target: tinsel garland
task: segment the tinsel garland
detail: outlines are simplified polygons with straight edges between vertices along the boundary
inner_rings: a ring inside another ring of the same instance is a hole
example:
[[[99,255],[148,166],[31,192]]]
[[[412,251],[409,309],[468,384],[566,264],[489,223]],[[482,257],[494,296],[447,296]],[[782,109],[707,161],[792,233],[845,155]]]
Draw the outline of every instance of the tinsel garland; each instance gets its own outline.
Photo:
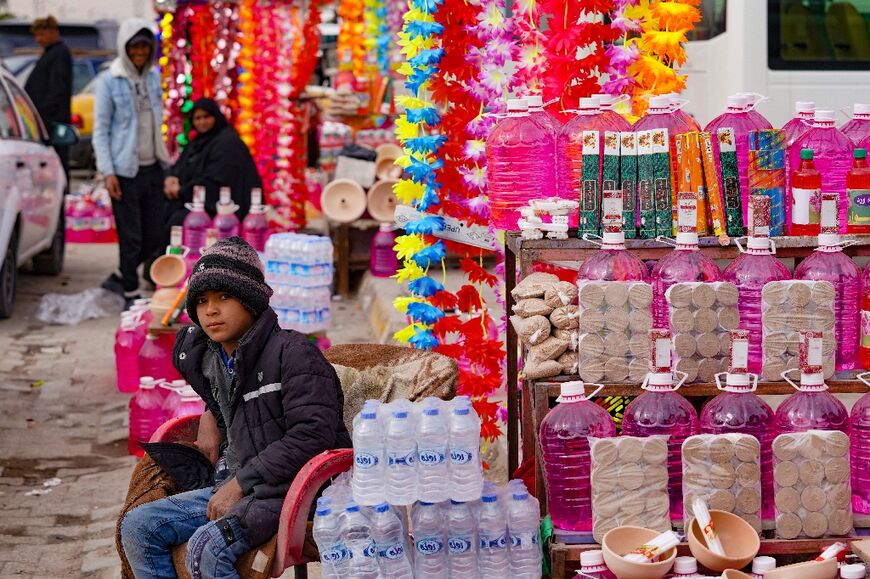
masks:
[[[364,0],[340,0],[337,10],[339,18],[339,32],[337,40],[337,47],[340,69],[352,71],[355,76],[361,76],[365,70],[366,44],[365,37]]]

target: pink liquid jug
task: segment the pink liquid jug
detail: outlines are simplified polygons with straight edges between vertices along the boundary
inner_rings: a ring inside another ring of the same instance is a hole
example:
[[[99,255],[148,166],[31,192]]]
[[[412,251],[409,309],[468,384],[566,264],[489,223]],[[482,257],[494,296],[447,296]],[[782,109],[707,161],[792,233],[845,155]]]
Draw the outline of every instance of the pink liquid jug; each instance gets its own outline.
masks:
[[[845,135],[851,139],[853,143],[857,146],[870,136],[870,104],[864,104],[856,103],[853,107],[853,115],[851,119],[840,127],[840,131]]]
[[[211,219],[205,210],[205,188],[201,186],[196,186],[193,192],[193,203],[185,205],[190,211],[183,221],[183,245],[190,250],[187,258],[190,265],[196,262],[199,258],[201,254],[201,250],[205,248],[205,238],[207,229],[211,227]]]
[[[563,382],[557,406],[548,412],[540,427],[540,440],[550,513],[554,526],[569,531],[592,531],[590,471],[591,467],[589,444],[587,437],[612,437],[616,435],[616,427],[607,411],[590,400],[602,387],[591,383],[587,386],[597,386],[596,390],[587,397],[584,382]]]
[[[229,187],[221,187],[219,191],[220,197],[219,202],[216,208],[217,212],[213,222],[212,227],[217,230],[219,241],[231,237],[238,236],[240,232],[240,223],[236,213],[240,207],[232,201],[231,195],[231,191]]]
[[[395,237],[390,223],[381,223],[378,231],[372,239],[370,249],[370,271],[373,276],[383,278],[392,276],[397,272],[398,266],[398,260],[394,249],[395,241]]]
[[[853,495],[852,504],[854,513],[870,514],[870,463],[867,459],[870,454],[870,393],[863,395],[854,405],[850,415],[851,482]],[[870,373],[862,373],[857,376],[865,384],[870,385]]]
[[[73,202],[72,208],[68,216],[67,224],[65,234],[67,240],[73,243],[90,243],[94,241],[94,236],[92,227],[92,223],[95,206],[89,195],[84,195]]]
[[[189,386],[185,386],[177,391],[178,397],[178,403],[173,412],[171,418],[178,418],[188,416],[200,416],[205,410],[205,404],[198,394]]]
[[[169,335],[158,337],[152,334],[148,334],[139,352],[138,359],[139,370],[141,375],[150,376],[161,381],[172,381],[181,377],[172,363],[171,354],[175,336]]]
[[[628,436],[645,437],[657,435],[668,435],[668,489],[670,504],[670,516],[672,521],[683,519],[682,481],[682,466],[681,453],[682,445],[686,438],[699,433],[699,421],[697,412],[690,402],[677,392],[686,377],[685,373],[678,384],[674,384],[674,375],[671,364],[671,339],[669,330],[654,329],[650,331],[652,360],[651,371],[644,380],[642,388],[645,392],[633,400],[624,410],[622,425],[622,434]]]
[[[129,429],[128,448],[129,454],[141,457],[144,453],[139,442],[149,442],[153,434],[166,419],[162,407],[163,400],[156,386],[158,381],[149,376],[143,376],[140,380],[139,390],[132,397],[129,404]]]
[[[242,238],[252,246],[258,253],[264,253],[266,242],[269,236],[269,231],[268,222],[266,216],[266,208],[262,203],[262,191],[258,187],[251,190],[251,209],[242,222]]]
[[[616,575],[611,572],[605,564],[602,551],[600,550],[593,550],[581,552],[581,568],[574,579],[587,579],[591,578],[598,579],[617,579]]]
[[[815,112],[815,103],[811,101],[796,101],[794,117],[781,127],[785,133],[786,139],[786,146],[789,147],[811,126]]]
[[[583,239],[592,243],[599,245],[601,249],[583,261],[578,269],[578,280],[629,281],[648,281],[648,271],[644,263],[634,255],[628,252],[625,245],[625,236],[621,227],[622,211],[621,191],[613,200],[605,198],[602,205],[602,210],[604,226],[603,237],[587,233],[583,233]],[[602,239],[600,244],[592,239]],[[614,220],[608,222],[608,217]]]
[[[604,141],[602,133],[611,129],[600,108],[598,99],[593,97],[580,98],[576,115],[563,126],[557,138],[556,152],[558,192],[560,197],[576,201],[581,198],[583,178],[583,162],[584,142],[590,140],[583,137],[585,133],[594,133],[598,141],[597,154],[597,174],[599,183],[603,164]],[[587,145],[587,151],[595,150],[595,144]]]
[[[622,132],[628,132],[633,130],[631,124],[627,119],[617,112],[616,107],[622,102],[629,100],[628,95],[622,95],[618,97],[605,93],[599,93],[592,96],[599,98],[599,103],[601,114],[605,123],[609,126],[606,130]]]
[[[140,375],[138,361],[138,355],[145,339],[145,333],[139,329],[143,323],[135,313],[125,312],[122,316],[121,324],[116,332],[114,349],[116,362],[117,387],[120,392],[137,392],[140,382]]]

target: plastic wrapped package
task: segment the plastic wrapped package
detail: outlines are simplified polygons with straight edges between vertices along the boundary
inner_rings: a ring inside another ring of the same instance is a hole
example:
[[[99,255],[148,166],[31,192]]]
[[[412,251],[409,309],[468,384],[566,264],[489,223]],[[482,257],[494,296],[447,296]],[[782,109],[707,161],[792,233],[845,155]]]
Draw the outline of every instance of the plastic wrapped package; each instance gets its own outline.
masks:
[[[66,294],[48,293],[41,298],[36,310],[35,318],[43,322],[54,325],[75,325],[85,320],[116,316],[120,314],[124,306],[123,299],[113,293],[101,288],[91,288],[76,294]]]
[[[805,432],[778,435],[773,444],[776,521],[776,533],[778,537],[787,539],[850,535],[853,529],[850,476],[849,437],[841,431],[810,430]]]
[[[646,528],[664,532],[670,530],[667,463],[668,459],[667,436],[636,437],[621,436],[617,438],[589,438],[592,464],[591,483],[593,522],[593,537],[600,543],[606,533],[616,527],[628,525]]]
[[[823,361],[822,368],[825,378],[831,378],[835,373],[834,305],[835,293],[833,285],[826,281],[789,280],[772,282],[765,285],[762,291],[763,358],[763,379],[767,381],[782,381],[782,372],[799,367],[799,331],[804,330],[823,331]]]
[[[682,447],[684,512],[686,519],[694,516],[692,505],[696,497],[703,497],[709,508],[733,513],[744,519],[758,532],[762,531],[761,511],[760,446],[758,439],[750,435],[734,433],[721,435],[707,434],[691,436],[685,440]]]
[[[666,292],[670,326],[672,332],[675,369],[687,374],[687,382],[712,382],[716,374],[727,370],[728,348],[730,331],[739,328],[740,319],[737,305],[739,294],[735,285],[728,282],[686,282],[672,285]]]
[[[584,381],[594,382],[621,383],[628,382],[641,383],[648,371],[650,348],[648,335],[653,323],[651,310],[652,288],[648,283],[639,282],[579,281],[578,286],[579,301],[578,334],[577,343],[579,374]]]
[[[527,276],[515,286],[511,293],[512,297],[518,302],[525,299],[532,298],[544,298],[547,290],[551,288],[556,284],[560,282],[559,278],[553,274],[541,272],[536,272]]]

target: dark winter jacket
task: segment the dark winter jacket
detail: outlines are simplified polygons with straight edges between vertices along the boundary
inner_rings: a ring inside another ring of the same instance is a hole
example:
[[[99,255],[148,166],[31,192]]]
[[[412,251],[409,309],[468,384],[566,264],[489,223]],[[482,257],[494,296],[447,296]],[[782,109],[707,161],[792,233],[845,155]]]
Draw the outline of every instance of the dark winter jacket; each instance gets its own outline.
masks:
[[[51,124],[56,122],[71,123],[72,75],[72,59],[70,51],[64,42],[59,41],[45,49],[28,78],[25,89],[40,114],[46,126],[50,129]]]
[[[230,433],[239,467],[236,478],[246,496],[229,511],[228,516],[237,515],[245,528],[252,546],[261,544],[276,534],[283,499],[295,476],[308,460],[325,450],[351,447],[351,440],[343,421],[343,396],[336,372],[317,348],[298,332],[281,330],[275,312],[269,307],[255,322],[242,339],[236,352],[236,384]],[[227,428],[209,384],[202,371],[202,362],[208,348],[209,339],[201,328],[193,326],[179,331],[172,357],[176,368],[203,399],[224,433]]]

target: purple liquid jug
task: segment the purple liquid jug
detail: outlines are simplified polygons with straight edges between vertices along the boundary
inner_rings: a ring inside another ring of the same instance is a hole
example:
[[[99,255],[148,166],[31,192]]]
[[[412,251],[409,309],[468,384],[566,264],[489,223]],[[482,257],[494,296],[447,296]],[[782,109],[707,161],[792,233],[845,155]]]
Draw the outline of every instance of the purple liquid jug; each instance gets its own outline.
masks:
[[[617,112],[616,107],[621,103],[630,100],[629,95],[621,95],[618,97],[604,93],[599,93],[592,96],[599,99],[599,105],[602,117],[609,128],[605,130],[623,132],[628,132],[633,130],[631,124],[627,119]]]
[[[390,223],[381,223],[378,231],[372,239],[370,247],[370,271],[373,276],[385,278],[396,274],[398,267],[398,259],[394,249],[395,241],[395,237]]]
[[[553,524],[560,529],[575,531],[591,531],[592,523],[590,473],[591,467],[590,450],[587,437],[603,438],[616,436],[616,427],[607,411],[590,400],[603,387],[598,384],[595,391],[587,397],[584,382],[563,382],[557,406],[549,411],[540,426],[540,441],[550,513]]]
[[[221,187],[219,192],[220,196],[219,202],[216,208],[217,213],[211,226],[218,231],[218,239],[221,240],[231,237],[238,236],[240,232],[240,223],[236,213],[240,207],[232,201],[231,195],[231,191],[229,187]]]
[[[266,242],[269,236],[269,231],[268,222],[266,216],[266,208],[262,203],[262,190],[258,188],[254,188],[251,192],[251,209],[242,222],[242,238],[252,246],[258,253],[264,253]]]
[[[850,120],[840,127],[840,131],[845,135],[851,139],[855,146],[857,146],[870,136],[870,104],[864,104],[856,103],[853,107],[853,115]]]
[[[867,459],[870,454],[870,393],[863,395],[854,405],[850,415],[850,453],[851,463],[852,507],[854,512],[864,514],[870,514],[870,463]],[[862,373],[857,376],[865,384],[870,385],[870,373]]]
[[[810,128],[815,114],[815,103],[811,101],[795,101],[795,113],[794,117],[781,127],[785,133],[786,139],[786,146],[789,147]]]
[[[129,429],[128,448],[129,454],[141,457],[144,453],[139,442],[149,442],[154,433],[166,419],[162,406],[163,400],[157,388],[157,380],[149,376],[143,376],[140,380],[139,390],[132,397],[129,404]]]
[[[117,387],[119,391],[128,393],[137,392],[140,384],[140,376],[138,360],[138,355],[145,339],[145,333],[139,329],[143,323],[135,313],[127,312],[122,315],[121,324],[116,332],[114,349],[116,362]]]
[[[201,186],[195,186],[193,193],[193,203],[185,205],[190,211],[183,221],[183,245],[190,250],[187,258],[191,266],[198,260],[201,254],[201,250],[205,247],[205,237],[207,229],[211,226],[211,219],[205,210],[205,188]]]

